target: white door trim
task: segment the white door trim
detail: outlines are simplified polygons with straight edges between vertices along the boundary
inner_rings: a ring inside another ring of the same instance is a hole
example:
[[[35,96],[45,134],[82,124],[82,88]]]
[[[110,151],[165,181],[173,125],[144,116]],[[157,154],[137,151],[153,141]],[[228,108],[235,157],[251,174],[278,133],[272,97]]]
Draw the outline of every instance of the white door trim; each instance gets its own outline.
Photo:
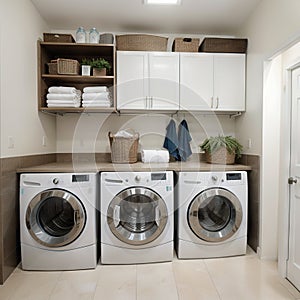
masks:
[[[300,58],[291,64],[284,67],[285,72],[284,76],[285,88],[284,86],[281,116],[281,130],[280,134],[281,138],[281,152],[279,165],[280,169],[280,174],[279,199],[282,199],[279,202],[278,239],[278,270],[281,277],[286,278],[287,274],[287,261],[289,253],[288,251],[289,237],[289,213],[290,200],[289,187],[287,183],[287,180],[290,175],[290,161],[291,145],[290,147],[291,139],[290,137],[291,133],[291,119],[292,85],[292,71],[300,66]]]

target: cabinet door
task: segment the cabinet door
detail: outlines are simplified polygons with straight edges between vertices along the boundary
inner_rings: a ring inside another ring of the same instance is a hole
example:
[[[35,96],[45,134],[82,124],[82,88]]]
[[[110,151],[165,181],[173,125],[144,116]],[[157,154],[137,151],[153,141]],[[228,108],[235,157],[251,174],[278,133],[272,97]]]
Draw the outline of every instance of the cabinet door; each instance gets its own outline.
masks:
[[[148,58],[147,53],[138,51],[118,51],[117,54],[117,109],[146,109],[146,97],[148,94],[148,83],[147,79],[148,69]]]
[[[211,110],[213,103],[213,55],[204,53],[180,53],[180,109],[185,110]]]
[[[156,110],[165,110],[163,109],[172,110],[179,110],[179,53],[158,52],[148,53],[149,57],[149,104],[148,108]]]
[[[227,111],[245,111],[245,54],[214,54],[214,99],[215,103],[214,106],[216,110]]]

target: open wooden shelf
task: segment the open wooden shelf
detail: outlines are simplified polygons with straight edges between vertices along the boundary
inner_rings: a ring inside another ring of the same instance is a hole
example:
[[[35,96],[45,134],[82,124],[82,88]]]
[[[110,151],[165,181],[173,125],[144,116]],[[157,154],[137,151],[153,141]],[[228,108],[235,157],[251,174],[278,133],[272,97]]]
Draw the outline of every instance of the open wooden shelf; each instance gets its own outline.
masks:
[[[115,76],[116,72],[115,59],[115,46],[112,44],[94,44],[60,43],[44,42],[38,41],[38,109],[44,112],[65,114],[63,113],[82,113],[103,112],[107,113],[116,111],[115,90],[115,84],[116,80]],[[112,97],[113,107],[109,108],[68,108],[70,107],[47,108],[46,97],[48,92],[48,88],[52,86],[71,86],[82,91],[85,86],[97,86],[99,85],[107,86],[110,90]],[[110,62],[111,68],[108,72],[107,76],[93,76],[71,75],[57,75],[49,74],[47,63],[54,59],[60,58],[75,59],[81,62],[83,58],[97,58],[101,57],[104,58]]]

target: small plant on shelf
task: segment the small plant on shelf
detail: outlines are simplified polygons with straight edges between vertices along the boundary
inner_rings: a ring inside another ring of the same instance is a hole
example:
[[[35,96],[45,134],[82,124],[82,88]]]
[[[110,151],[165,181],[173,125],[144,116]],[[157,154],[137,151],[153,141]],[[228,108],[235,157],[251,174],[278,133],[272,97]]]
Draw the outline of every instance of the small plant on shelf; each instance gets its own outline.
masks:
[[[200,145],[201,149],[205,151],[206,157],[207,162],[211,163],[222,164],[233,164],[235,161],[235,157],[240,159],[243,147],[238,141],[237,139],[231,136],[219,136],[221,135],[215,137],[211,137],[204,140],[204,142]]]
[[[106,60],[103,58],[94,58],[90,59],[84,58],[83,57],[81,65],[90,65],[93,69],[93,75],[96,76],[105,76],[106,74],[106,70],[109,70],[111,67],[110,63]]]

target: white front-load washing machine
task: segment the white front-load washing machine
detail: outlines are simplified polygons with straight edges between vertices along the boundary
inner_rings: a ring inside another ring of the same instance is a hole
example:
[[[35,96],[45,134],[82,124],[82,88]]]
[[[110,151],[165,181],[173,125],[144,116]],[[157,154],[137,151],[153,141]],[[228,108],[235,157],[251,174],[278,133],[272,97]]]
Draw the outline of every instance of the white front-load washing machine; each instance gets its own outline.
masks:
[[[101,262],[104,264],[131,264],[170,261],[173,259],[173,227],[173,209],[174,205],[173,186],[173,172],[167,171],[162,172],[105,172],[101,173],[100,198],[101,224],[100,228],[101,232]]]
[[[21,174],[20,183],[20,219],[21,241],[21,250],[22,268],[25,270],[70,270],[96,268],[97,263],[97,201],[99,196],[98,179],[99,175],[92,173],[82,173],[78,174],[72,173],[31,173],[29,174]]]
[[[186,259],[191,258],[205,258],[222,257],[238,255],[242,255],[246,253],[247,239],[247,202],[248,198],[247,187],[247,173],[243,171],[235,172],[180,172],[178,175],[178,180],[175,191],[176,227],[176,247],[178,258]]]

